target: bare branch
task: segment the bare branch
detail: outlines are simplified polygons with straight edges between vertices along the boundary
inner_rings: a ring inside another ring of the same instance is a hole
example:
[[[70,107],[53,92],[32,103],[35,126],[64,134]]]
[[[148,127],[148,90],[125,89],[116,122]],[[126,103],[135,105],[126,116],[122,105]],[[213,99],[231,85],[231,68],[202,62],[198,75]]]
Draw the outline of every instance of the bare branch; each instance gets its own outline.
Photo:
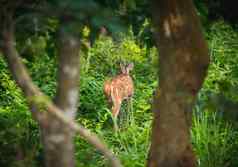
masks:
[[[68,117],[65,116],[64,112],[55,105],[41,92],[39,88],[35,86],[30,77],[24,64],[22,63],[18,53],[15,47],[15,42],[12,21],[8,20],[5,24],[3,31],[3,38],[4,42],[3,47],[3,52],[4,56],[8,62],[9,68],[18,86],[22,89],[24,94],[28,100],[29,103],[32,108],[32,113],[36,118],[41,126],[45,124],[44,123],[41,118],[42,116],[47,119],[48,113],[54,116],[71,129],[78,133],[86,140],[105,155],[105,157],[109,159],[113,167],[120,167],[122,166],[120,162],[105,144],[98,138],[96,134],[90,131],[79,124],[77,124]],[[39,106],[44,105],[47,112],[39,112]],[[38,100],[43,99],[45,100]]]

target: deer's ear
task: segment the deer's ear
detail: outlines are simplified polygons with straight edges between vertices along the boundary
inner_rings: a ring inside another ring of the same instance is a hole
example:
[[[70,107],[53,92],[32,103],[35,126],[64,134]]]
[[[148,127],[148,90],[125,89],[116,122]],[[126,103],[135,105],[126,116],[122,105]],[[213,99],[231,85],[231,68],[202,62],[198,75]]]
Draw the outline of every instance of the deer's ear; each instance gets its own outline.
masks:
[[[120,64],[121,71],[124,75],[126,73],[126,69],[124,65],[121,63]]]
[[[127,68],[128,70],[132,70],[134,68],[134,64],[133,63],[129,63],[131,64],[128,64]]]

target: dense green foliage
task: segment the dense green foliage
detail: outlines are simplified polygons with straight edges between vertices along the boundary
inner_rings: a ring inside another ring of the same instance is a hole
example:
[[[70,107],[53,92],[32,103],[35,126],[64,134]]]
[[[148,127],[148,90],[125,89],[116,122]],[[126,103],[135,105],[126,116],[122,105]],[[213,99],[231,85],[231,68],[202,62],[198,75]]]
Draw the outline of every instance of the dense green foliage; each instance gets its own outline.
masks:
[[[81,70],[79,111],[76,120],[88,128],[100,135],[119,157],[124,165],[130,167],[139,167],[145,165],[149,145],[151,122],[152,118],[151,105],[153,91],[157,84],[157,75],[158,57],[156,48],[141,40],[143,32],[134,35],[131,29],[127,34],[122,34],[116,41],[107,36],[101,36],[93,43],[92,47],[86,49],[82,48],[81,57]],[[236,156],[238,153],[238,143],[236,140],[238,136],[237,122],[238,118],[237,111],[238,96],[236,93],[238,85],[238,46],[237,44],[238,34],[234,29],[225,22],[220,21],[206,27],[206,36],[209,43],[210,51],[212,60],[207,77],[202,90],[199,95],[195,108],[192,132],[192,142],[201,167],[236,167],[238,160]],[[36,166],[42,166],[42,158],[43,154],[40,142],[40,136],[38,128],[29,111],[25,99],[13,80],[2,57],[0,59],[0,166],[27,166],[31,167]],[[50,97],[54,97],[56,85],[57,53],[54,42],[54,34],[37,34],[34,38],[28,38],[26,43],[19,41],[17,47],[26,46],[26,50],[23,55],[23,61],[29,69],[34,82]],[[131,105],[124,103],[120,113],[119,124],[120,129],[117,133],[113,132],[110,110],[103,93],[102,87],[105,80],[115,75],[119,72],[119,61],[132,62],[136,65],[131,74],[135,84],[135,94]],[[105,166],[107,163],[100,153],[98,152],[78,136],[75,138],[77,166],[91,167],[98,166]],[[90,30],[86,26],[82,41],[87,41]],[[146,31],[147,20],[140,28]]]

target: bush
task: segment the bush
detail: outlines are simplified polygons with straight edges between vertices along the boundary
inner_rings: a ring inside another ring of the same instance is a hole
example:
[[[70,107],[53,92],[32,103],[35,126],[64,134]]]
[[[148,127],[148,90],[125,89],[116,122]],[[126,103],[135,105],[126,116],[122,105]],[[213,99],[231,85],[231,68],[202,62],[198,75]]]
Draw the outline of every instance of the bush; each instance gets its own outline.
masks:
[[[158,57],[156,47],[149,48],[141,42],[130,32],[122,36],[116,41],[109,37],[102,36],[96,40],[94,44],[86,51],[82,50],[81,55],[81,67],[80,90],[79,112],[77,114],[77,121],[103,137],[105,141],[109,146],[119,157],[125,166],[131,167],[144,166],[146,159],[150,143],[150,130],[152,117],[151,106],[153,90],[157,85],[157,75]],[[227,103],[221,103],[224,101],[232,102],[232,106],[237,103],[238,97],[236,93],[238,81],[238,56],[237,41],[238,33],[224,22],[219,22],[211,25],[206,33],[209,44],[212,60],[210,65],[208,74],[201,92],[200,92],[193,121],[192,136],[192,141],[201,167],[213,167],[226,166],[233,167],[237,166],[237,159],[235,155],[238,149],[237,134],[237,128],[223,117],[222,113],[226,113],[232,109],[227,107]],[[41,166],[42,159],[42,154],[39,139],[39,131],[28,110],[25,99],[8,72],[6,64],[0,56],[0,159],[0,166]],[[24,56],[23,60],[29,69],[35,83],[50,97],[54,97],[56,88],[56,77],[57,65],[55,45],[50,37],[44,40],[42,36],[38,39],[33,38],[37,46],[31,46],[31,53],[37,52],[37,55],[30,58]],[[121,109],[119,123],[120,128],[118,134],[112,131],[112,123],[110,109],[103,94],[103,85],[104,81],[119,73],[119,62],[133,62],[135,66],[131,73],[135,87],[135,93],[132,102],[132,107],[124,102]],[[108,163],[98,151],[77,136],[75,140],[76,146],[76,152],[77,166],[107,166]],[[217,101],[212,100],[215,94],[226,98],[221,98]],[[24,158],[16,163],[16,157],[23,154]]]
[[[194,146],[195,153],[197,154],[199,166],[202,167],[216,167],[233,166],[237,166],[237,159],[236,155],[237,155],[238,142],[236,142],[236,138],[238,137],[238,133],[229,123],[224,121],[222,117],[217,114],[216,112],[212,112],[207,110],[203,111],[197,106],[195,112],[193,121],[192,136],[192,142]]]

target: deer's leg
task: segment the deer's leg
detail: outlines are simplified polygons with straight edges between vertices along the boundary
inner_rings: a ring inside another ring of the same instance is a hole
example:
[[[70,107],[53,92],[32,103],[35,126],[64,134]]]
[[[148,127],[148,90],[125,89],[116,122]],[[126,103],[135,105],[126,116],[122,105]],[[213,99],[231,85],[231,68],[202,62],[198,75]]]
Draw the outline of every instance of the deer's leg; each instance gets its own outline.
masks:
[[[112,108],[112,114],[114,118],[117,118],[118,115],[120,110],[121,105],[121,101],[116,101],[118,102],[114,102],[114,104]]]
[[[117,117],[118,115],[120,110],[121,102],[120,101],[118,102],[114,102],[114,104],[112,108],[112,116],[114,127],[114,131],[117,132],[118,130]]]

